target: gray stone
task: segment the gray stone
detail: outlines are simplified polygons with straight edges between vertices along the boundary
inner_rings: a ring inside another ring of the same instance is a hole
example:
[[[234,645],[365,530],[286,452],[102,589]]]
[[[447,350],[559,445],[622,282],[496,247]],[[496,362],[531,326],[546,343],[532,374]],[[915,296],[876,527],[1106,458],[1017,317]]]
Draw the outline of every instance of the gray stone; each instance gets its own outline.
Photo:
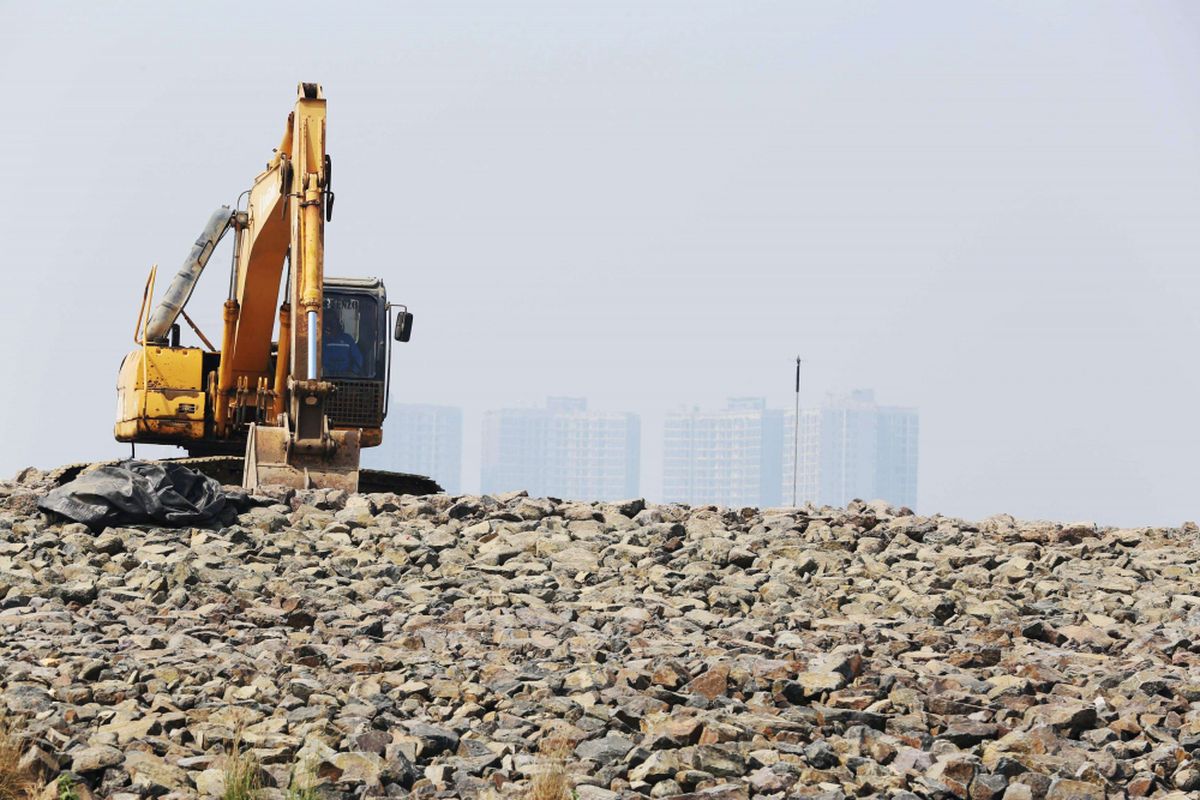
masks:
[[[115,747],[104,745],[99,745],[78,750],[71,753],[71,767],[72,771],[80,774],[93,772],[120,765],[125,760],[122,751]]]

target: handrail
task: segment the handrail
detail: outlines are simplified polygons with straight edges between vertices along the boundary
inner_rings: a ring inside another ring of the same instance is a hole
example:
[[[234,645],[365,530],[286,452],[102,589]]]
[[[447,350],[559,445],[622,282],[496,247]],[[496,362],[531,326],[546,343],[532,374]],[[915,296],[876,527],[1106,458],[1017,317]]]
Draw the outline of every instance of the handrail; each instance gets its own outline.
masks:
[[[146,321],[146,311],[153,294],[153,288],[158,264],[154,264],[150,272],[145,286],[133,336],[135,344],[144,346],[145,342],[144,329]]]
[[[143,325],[143,317],[149,309],[149,304],[153,297],[156,275],[157,263],[151,269],[144,292],[142,308],[139,312],[139,327],[141,331],[142,365],[142,411],[140,416],[143,420],[147,418],[149,389],[148,385],[148,359],[146,329],[148,322],[148,316]]]

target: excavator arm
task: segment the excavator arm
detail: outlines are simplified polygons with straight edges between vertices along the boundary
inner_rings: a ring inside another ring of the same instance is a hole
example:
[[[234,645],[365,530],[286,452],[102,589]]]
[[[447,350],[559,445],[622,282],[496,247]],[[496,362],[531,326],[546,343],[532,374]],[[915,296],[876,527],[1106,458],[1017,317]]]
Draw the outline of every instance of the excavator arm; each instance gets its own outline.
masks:
[[[277,288],[268,307],[261,299],[268,294],[257,283],[279,287],[284,255],[291,255],[287,300],[280,309],[281,325],[274,386],[269,388],[262,379],[254,394],[259,420],[251,425],[247,441],[244,483],[249,489],[265,482],[357,490],[360,446],[358,430],[332,430],[326,409],[335,386],[322,378],[321,355],[324,273],[324,224],[332,208],[331,163],[325,148],[326,104],[319,85],[306,83],[299,86],[299,97],[278,151],[251,191],[247,230],[240,243],[232,338],[223,352],[217,390],[221,397],[250,397],[248,380],[238,375],[240,365],[259,375],[266,356],[255,346],[269,345]],[[278,220],[287,220],[286,236],[280,236]],[[254,334],[246,336],[247,350],[242,350],[241,331]],[[261,409],[270,404],[272,414],[266,417]],[[227,355],[235,360],[227,367],[224,360]]]

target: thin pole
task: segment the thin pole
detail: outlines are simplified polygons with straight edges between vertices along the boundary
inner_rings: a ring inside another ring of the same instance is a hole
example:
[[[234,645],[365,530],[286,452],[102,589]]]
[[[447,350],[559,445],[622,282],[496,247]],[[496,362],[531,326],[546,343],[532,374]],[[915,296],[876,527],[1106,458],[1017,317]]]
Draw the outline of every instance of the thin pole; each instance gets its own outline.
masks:
[[[797,507],[797,492],[799,465],[798,461],[799,443],[800,417],[801,360],[798,355],[796,358],[795,391],[794,432],[793,477],[793,488],[792,507]]]

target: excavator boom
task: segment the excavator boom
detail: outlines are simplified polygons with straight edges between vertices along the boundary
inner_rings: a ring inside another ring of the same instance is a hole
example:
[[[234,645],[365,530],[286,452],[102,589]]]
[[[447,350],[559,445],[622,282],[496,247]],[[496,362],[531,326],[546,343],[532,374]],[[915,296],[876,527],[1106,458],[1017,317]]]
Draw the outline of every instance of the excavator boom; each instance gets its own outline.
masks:
[[[291,254],[290,296],[281,317],[288,314],[286,356],[282,331],[276,373],[283,376],[283,388],[276,379],[273,400],[286,395],[287,403],[275,402],[276,418],[251,423],[247,439],[244,485],[249,489],[265,483],[283,484],[300,488],[317,486],[357,491],[360,444],[358,431],[332,430],[326,411],[330,395],[337,390],[331,382],[322,380],[321,347],[324,298],[324,224],[332,208],[331,161],[325,149],[326,103],[318,84],[300,84],[298,99],[281,146],[267,172],[279,171],[279,191],[282,214],[289,222],[288,250]],[[245,256],[239,274],[242,298],[246,296],[245,288],[255,277],[257,262],[252,254]],[[277,294],[279,277],[273,257],[269,266]],[[228,392],[232,387],[219,381],[218,391]],[[273,312],[265,317],[273,323]],[[258,180],[255,189],[265,184]]]

